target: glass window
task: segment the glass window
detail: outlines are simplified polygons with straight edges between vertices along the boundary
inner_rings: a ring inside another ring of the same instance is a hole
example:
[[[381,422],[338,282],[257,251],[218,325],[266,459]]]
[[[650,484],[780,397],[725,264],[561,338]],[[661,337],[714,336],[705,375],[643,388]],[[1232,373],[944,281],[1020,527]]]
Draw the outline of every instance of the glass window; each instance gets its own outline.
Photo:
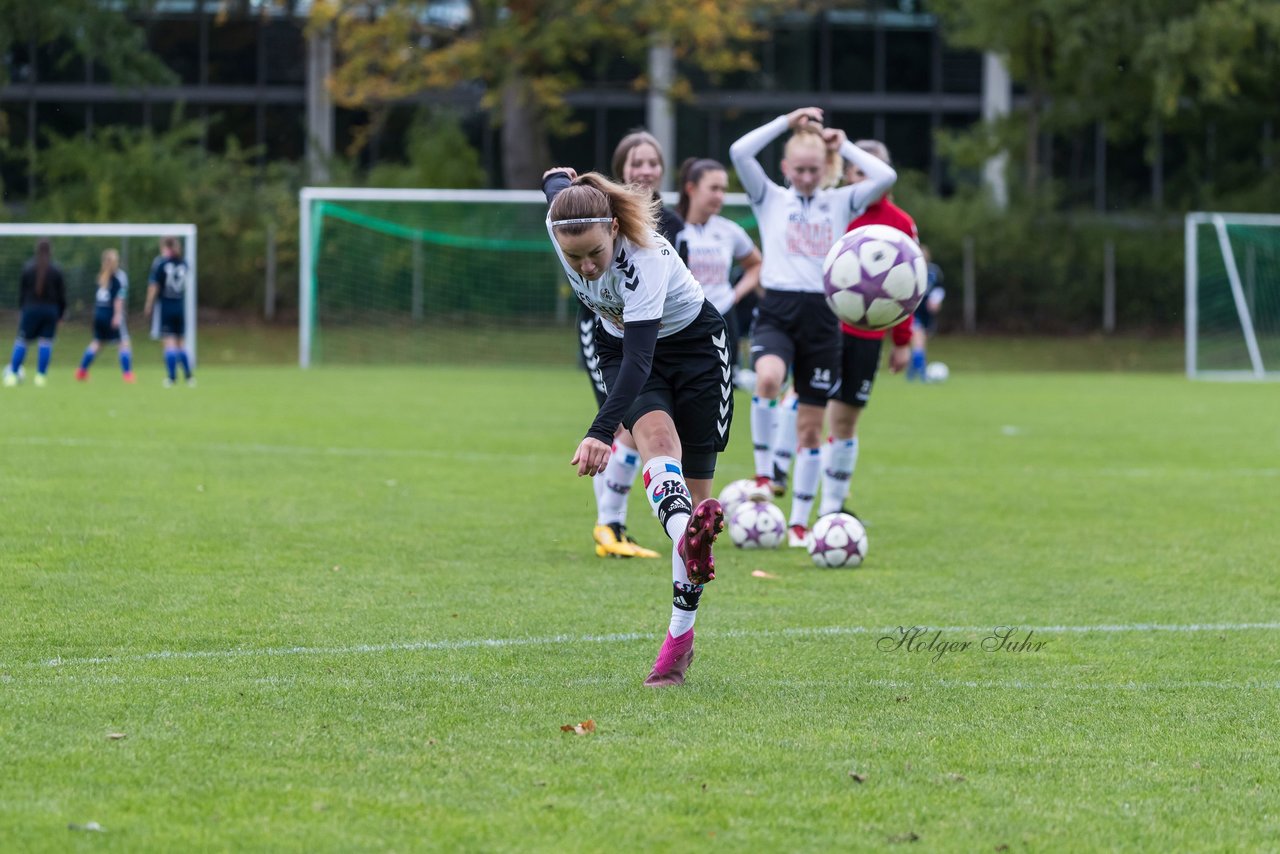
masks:
[[[942,50],[942,74],[941,87],[943,92],[974,94],[981,93],[982,85],[982,54],[974,51],[961,51],[948,49],[944,46]]]
[[[85,69],[84,62],[70,43],[64,40],[60,40],[42,46],[37,49],[37,73],[39,82],[83,82],[85,78]]]
[[[208,150],[219,152],[225,151],[230,140],[234,138],[242,151],[254,147],[256,140],[256,109],[250,105],[220,105],[210,109],[210,119],[207,140]]]
[[[147,42],[150,49],[186,84],[196,84],[200,82],[199,22],[193,18],[163,18],[150,21],[147,25]]]
[[[817,27],[807,23],[803,26],[780,26],[773,34],[772,88],[795,91],[816,91],[818,87],[818,65],[820,56]]]
[[[900,170],[913,170],[928,172],[931,163],[932,143],[931,117],[927,114],[886,114],[885,119],[885,143],[888,147],[895,167]]]
[[[294,84],[301,85],[306,82],[306,44],[302,28],[291,22],[272,21],[262,26],[261,36],[265,41],[265,82],[270,85]]]
[[[676,151],[668,154],[668,168],[671,174],[673,187],[677,189],[678,173],[681,161],[690,157],[709,157],[723,162],[727,160],[727,144],[724,152],[717,152],[709,150],[709,131],[708,114],[706,110],[680,104],[676,111],[676,124],[677,132]]]
[[[892,92],[931,92],[932,46],[933,36],[931,31],[911,30],[889,30],[885,32],[886,54],[886,90]]]
[[[874,34],[868,29],[858,29],[833,25],[831,31],[832,50],[831,69],[831,85],[834,92],[871,92],[874,87]]]
[[[233,20],[209,27],[209,53],[208,82],[212,84],[255,84],[257,79],[257,42],[258,28],[255,22]]]
[[[72,138],[82,136],[85,131],[85,122],[86,114],[84,105],[54,102],[46,102],[37,104],[37,122],[38,134],[37,145],[43,148],[50,140],[49,133],[64,138]]]

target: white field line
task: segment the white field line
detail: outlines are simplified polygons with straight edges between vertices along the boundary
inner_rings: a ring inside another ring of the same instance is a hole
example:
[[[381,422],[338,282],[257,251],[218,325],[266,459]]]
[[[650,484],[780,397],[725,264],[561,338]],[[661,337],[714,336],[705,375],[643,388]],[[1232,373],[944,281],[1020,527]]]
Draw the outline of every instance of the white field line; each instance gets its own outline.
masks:
[[[558,458],[555,453],[529,454],[454,449],[343,447],[221,442],[172,443],[155,441],[119,440],[90,437],[0,437],[0,445],[39,447],[50,447],[174,452],[193,451],[278,456],[318,456],[362,458],[400,458],[451,459],[475,461],[540,462]],[[1035,466],[1023,472],[1015,470],[1012,475],[1078,477],[1087,475],[1138,479],[1184,477],[1212,479],[1253,478],[1280,478],[1280,467],[1193,468],[1107,467],[1092,468],[1076,467],[1065,469]],[[935,473],[942,471],[986,471],[989,467],[936,465],[923,467],[893,466],[892,472]]]
[[[343,646],[242,647],[216,650],[164,650],[115,656],[73,657],[10,664],[0,663],[0,669],[107,665],[119,663],[294,656],[351,656],[392,652],[453,651],[476,649],[623,643],[643,640],[657,642],[659,635],[635,632],[597,635],[557,635],[538,637],[493,638],[397,642]],[[1040,634],[1100,634],[1168,632],[1175,633],[1213,633],[1280,630],[1280,622],[1168,624],[1154,623],[1081,625],[1017,626],[1018,640],[1028,632]],[[885,627],[832,626],[811,628],[799,627],[782,629],[706,631],[701,637],[717,639],[867,635],[900,637],[903,626]],[[927,626],[928,635],[940,631],[945,635],[990,635],[995,626]],[[921,644],[929,638],[922,635]]]

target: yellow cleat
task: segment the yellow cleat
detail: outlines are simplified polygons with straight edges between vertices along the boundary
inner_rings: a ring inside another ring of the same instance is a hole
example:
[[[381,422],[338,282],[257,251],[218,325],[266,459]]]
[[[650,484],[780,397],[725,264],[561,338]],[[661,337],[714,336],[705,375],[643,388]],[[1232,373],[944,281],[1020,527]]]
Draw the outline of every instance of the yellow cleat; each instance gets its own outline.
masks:
[[[593,534],[596,545],[595,549],[597,556],[602,557],[610,556],[620,558],[629,558],[633,557],[650,558],[658,557],[657,553],[636,544],[627,536],[625,527],[619,523],[612,523],[605,525],[596,525]]]

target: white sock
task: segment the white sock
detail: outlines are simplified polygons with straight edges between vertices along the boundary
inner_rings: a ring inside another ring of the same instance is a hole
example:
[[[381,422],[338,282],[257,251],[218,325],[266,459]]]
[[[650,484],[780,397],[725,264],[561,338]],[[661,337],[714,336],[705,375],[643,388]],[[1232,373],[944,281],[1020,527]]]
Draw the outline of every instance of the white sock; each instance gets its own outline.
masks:
[[[845,440],[831,439],[824,449],[824,458],[822,466],[822,497],[819,507],[819,516],[837,512],[843,507],[850,491],[852,474],[856,465],[859,445],[857,437]]]
[[[794,398],[778,406],[772,440],[772,460],[770,466],[770,476],[780,470],[784,478],[790,471],[794,453],[797,444],[796,423],[799,398]]]
[[[597,475],[595,479],[604,481],[603,493],[597,496],[598,512],[597,525],[605,525],[614,522],[625,525],[627,513],[628,499],[637,470],[639,461],[639,452],[615,440],[612,449],[611,456],[602,475]]]
[[[772,443],[775,429],[776,401],[762,399],[753,395],[751,410],[751,429],[753,444],[756,476],[772,478]]]
[[[821,471],[821,454],[819,448],[800,448],[797,452],[793,482],[793,499],[789,526],[801,525],[807,528],[810,514],[817,490]]]
[[[669,630],[672,637],[677,637],[692,629],[702,588],[690,583],[684,563],[678,553],[678,543],[689,523],[692,512],[691,501],[679,462],[671,457],[654,457],[645,464],[643,477],[647,498],[672,541],[673,606]]]
[[[592,485],[597,507],[597,525],[605,523],[602,521],[604,514],[603,509],[603,505],[606,489],[606,484],[604,472],[599,472],[592,477]]]

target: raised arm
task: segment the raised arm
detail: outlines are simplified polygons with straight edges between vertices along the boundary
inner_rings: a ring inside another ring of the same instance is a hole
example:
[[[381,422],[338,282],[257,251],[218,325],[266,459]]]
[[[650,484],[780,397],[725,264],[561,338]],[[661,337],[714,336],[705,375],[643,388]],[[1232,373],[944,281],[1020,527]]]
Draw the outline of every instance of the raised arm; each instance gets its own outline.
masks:
[[[576,177],[576,171],[569,167],[554,167],[543,174],[543,190],[549,206],[558,193],[569,186]]]
[[[767,124],[748,133],[732,144],[730,148],[730,157],[748,197],[752,203],[761,203],[771,182],[757,158],[758,153],[788,129],[788,116],[779,116]]]

